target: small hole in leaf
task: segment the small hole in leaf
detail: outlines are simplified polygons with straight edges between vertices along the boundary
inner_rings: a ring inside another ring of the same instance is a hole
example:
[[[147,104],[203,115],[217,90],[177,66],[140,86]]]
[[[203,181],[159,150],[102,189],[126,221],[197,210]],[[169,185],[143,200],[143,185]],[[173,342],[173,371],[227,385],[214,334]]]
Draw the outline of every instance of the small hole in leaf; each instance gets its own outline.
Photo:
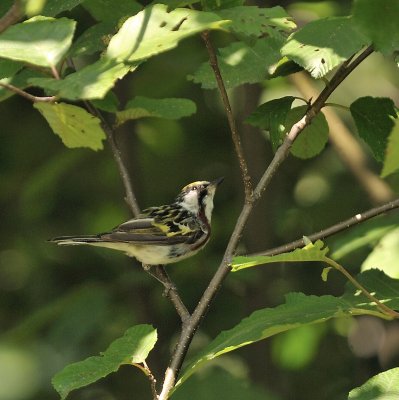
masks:
[[[315,53],[316,52],[320,51],[320,49],[314,49]]]
[[[165,27],[167,24],[164,20],[162,23],[161,21],[160,28],[161,28]]]
[[[325,61],[323,57],[321,60],[322,65],[323,64],[325,64]]]

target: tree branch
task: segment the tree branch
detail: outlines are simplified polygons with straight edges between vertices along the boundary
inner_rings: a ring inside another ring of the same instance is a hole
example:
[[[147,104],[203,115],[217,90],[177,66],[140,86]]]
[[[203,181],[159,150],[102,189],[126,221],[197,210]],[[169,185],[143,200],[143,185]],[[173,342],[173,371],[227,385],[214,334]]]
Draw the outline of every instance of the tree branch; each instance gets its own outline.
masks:
[[[273,159],[263,175],[255,189],[253,194],[249,199],[247,198],[236,224],[226,249],[224,256],[220,265],[201,298],[196,308],[187,322],[183,327],[174,353],[169,366],[166,371],[162,390],[158,400],[166,400],[175,383],[190,344],[194,335],[223,282],[231,270],[231,260],[250,214],[255,204],[260,198],[263,193],[276,173],[279,167],[288,156],[292,144],[297,137],[320,111],[331,94],[342,82],[366,57],[372,53],[372,48],[368,47],[352,62],[353,57],[343,63],[333,76],[329,85],[325,87],[313,104],[311,104],[305,115],[302,119],[292,126],[283,143],[277,150]]]
[[[215,50],[209,38],[209,31],[204,31],[201,35],[205,43],[208,52],[211,68],[213,69],[220,95],[224,105],[229,125],[236,154],[238,158],[244,185],[245,195],[246,201],[249,201],[252,195],[252,188],[251,179],[249,175],[248,168],[245,158],[240,138],[232,111],[230,103],[224,83],[220,70]]]
[[[310,241],[314,242],[318,240],[322,240],[333,235],[379,215],[392,211],[399,208],[399,199],[397,199],[381,206],[373,208],[362,213],[360,213],[346,220],[315,233],[306,236]],[[265,251],[248,255],[249,257],[254,256],[271,256],[295,250],[297,248],[303,247],[306,244],[303,238],[266,251]]]
[[[22,9],[21,2],[20,0],[16,0],[14,3],[4,16],[0,18],[0,33],[4,32],[7,28],[17,22],[22,18],[23,14]]]

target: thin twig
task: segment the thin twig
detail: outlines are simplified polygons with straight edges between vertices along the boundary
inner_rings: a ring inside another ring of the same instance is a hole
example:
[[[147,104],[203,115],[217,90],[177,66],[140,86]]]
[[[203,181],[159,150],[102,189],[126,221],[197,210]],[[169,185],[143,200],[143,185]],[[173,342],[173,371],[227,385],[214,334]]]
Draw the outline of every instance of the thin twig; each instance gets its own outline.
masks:
[[[17,87],[13,85],[5,83],[0,83],[0,87],[2,87],[19,95],[33,102],[53,102],[57,101],[58,97],[57,96],[53,96],[41,97],[32,95]]]
[[[0,18],[0,33],[4,32],[7,28],[17,22],[22,18],[23,14],[22,9],[21,2],[20,0],[16,0],[14,3],[4,16]]]
[[[252,186],[247,164],[245,159],[240,137],[237,128],[228,96],[220,70],[215,50],[209,38],[209,31],[204,31],[201,35],[205,43],[209,56],[210,64],[214,72],[218,87],[225,109],[229,125],[236,154],[238,158],[245,190],[245,197],[248,202],[252,195]]]
[[[399,199],[396,199],[381,206],[373,208],[362,213],[357,214],[350,218],[337,224],[335,224],[318,232],[306,236],[312,243],[318,240],[322,240],[333,235],[379,215],[392,211],[399,208]],[[254,256],[271,256],[295,250],[306,245],[305,240],[302,238],[266,251],[255,253],[248,255],[249,257]]]
[[[320,111],[331,94],[339,85],[373,50],[369,47],[362,52],[356,59],[352,61],[353,57],[348,60],[337,70],[328,87],[323,90],[315,101],[310,106],[304,117],[293,126],[287,135],[283,143],[276,152],[272,161],[260,180],[252,196],[245,202],[242,210],[239,216],[227,247],[222,261],[219,267],[201,298],[196,308],[187,322],[183,327],[181,332],[180,337],[170,363],[166,371],[162,390],[158,400],[166,400],[175,383],[190,344],[195,333],[203,319],[211,303],[215,297],[223,281],[231,270],[230,266],[232,257],[235,251],[244,228],[255,203],[259,200],[262,194],[274,176],[282,162],[288,157],[291,146],[295,139]]]
[[[107,136],[108,141],[110,145],[113,155],[118,167],[120,175],[124,185],[126,195],[125,199],[134,216],[138,216],[140,213],[140,208],[134,193],[129,173],[126,167],[122,158],[122,155],[118,147],[114,136],[114,132],[112,128],[103,116],[101,112],[88,101],[86,101],[85,104],[88,110],[94,115],[100,119],[103,128]]]
[[[137,363],[133,363],[132,365],[133,365],[140,369],[148,378],[150,382],[151,390],[153,398],[153,400],[158,400],[159,397],[157,393],[156,386],[156,379],[145,361],[143,361],[142,365]]]
[[[177,289],[174,283],[169,276],[166,271],[163,265],[158,265],[152,266],[143,264],[143,269],[149,274],[160,282],[164,286],[165,290],[164,294],[172,303],[181,319],[183,325],[189,320],[190,314],[180,297]]]

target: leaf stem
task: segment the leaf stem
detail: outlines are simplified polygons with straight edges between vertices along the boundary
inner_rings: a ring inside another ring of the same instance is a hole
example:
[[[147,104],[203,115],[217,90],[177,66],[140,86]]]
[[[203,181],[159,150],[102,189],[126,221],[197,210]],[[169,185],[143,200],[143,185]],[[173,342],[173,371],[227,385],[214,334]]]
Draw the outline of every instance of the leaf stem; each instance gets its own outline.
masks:
[[[345,277],[371,301],[376,303],[377,308],[378,308],[385,314],[393,318],[399,318],[399,313],[388,307],[382,303],[374,296],[363,286],[341,265],[329,257],[325,257],[324,260],[327,264],[334,268],[338,271],[342,273]]]

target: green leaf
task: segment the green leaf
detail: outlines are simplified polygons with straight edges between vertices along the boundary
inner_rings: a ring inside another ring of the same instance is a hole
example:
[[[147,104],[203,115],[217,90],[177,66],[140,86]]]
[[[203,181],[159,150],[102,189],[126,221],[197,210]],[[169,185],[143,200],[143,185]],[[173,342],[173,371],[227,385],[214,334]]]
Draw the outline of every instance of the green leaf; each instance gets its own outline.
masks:
[[[396,0],[355,0],[353,10],[354,21],[360,31],[366,35],[372,42],[375,49],[387,55],[391,55],[395,51],[399,50],[399,26],[398,22],[399,10],[399,2]]]
[[[247,36],[262,37],[275,37],[281,40],[286,39],[286,33],[297,27],[295,24],[283,8],[278,6],[270,8],[261,8],[254,6],[242,6],[225,9],[217,12],[217,13],[223,20],[231,20],[232,22],[227,28],[229,31]]]
[[[23,64],[10,60],[4,60],[0,59],[0,79],[8,78],[13,76],[23,68]]]
[[[171,98],[165,99],[154,99],[138,96],[127,103],[125,110],[116,113],[117,125],[122,124],[128,120],[136,119],[146,117],[153,117],[169,119],[179,119],[194,114],[196,111],[196,106],[193,101],[186,99]]]
[[[385,152],[385,156],[383,168],[381,174],[382,177],[385,177],[395,172],[399,169],[399,118],[394,121],[394,126],[388,138],[388,143]]]
[[[325,322],[329,319],[357,315],[365,315],[384,316],[375,309],[375,304],[356,291],[349,283],[345,293],[341,298],[328,295],[320,296],[307,296],[301,293],[289,293],[286,297],[286,302],[280,306],[258,310],[253,313],[231,329],[220,333],[205,349],[190,362],[183,372],[181,377],[176,385],[180,385],[200,367],[219,356],[255,342],[268,338],[282,332],[307,325]],[[363,273],[357,277],[358,281],[370,291],[375,292],[377,297],[390,307],[399,309],[399,281],[389,278],[380,271],[372,270]]]
[[[106,95],[103,99],[95,99],[90,102],[97,108],[104,111],[112,113],[116,113],[118,111],[119,105],[119,100],[113,91],[108,91]]]
[[[260,256],[250,257],[242,256],[234,257],[232,261],[232,272],[236,272],[242,269],[249,268],[255,266],[272,263],[281,262],[293,262],[316,261],[324,261],[327,253],[328,253],[328,247],[324,247],[324,243],[319,240],[313,244],[311,243],[302,248],[289,252],[273,256]]]
[[[298,72],[302,71],[303,69],[302,67],[286,57],[283,57],[278,63],[269,68],[269,79],[276,78],[276,77],[285,76]]]
[[[85,99],[102,99],[106,94],[114,85],[116,81],[124,76],[130,71],[134,70],[136,66],[126,65],[104,57],[96,62],[85,67],[79,71],[68,75],[65,79],[59,80],[48,78],[35,78],[30,80],[30,84],[47,89],[55,93],[60,97],[72,100]]]
[[[330,71],[358,51],[369,42],[364,36],[357,31],[350,17],[336,17],[312,21],[290,36],[289,40],[282,48],[282,55],[289,58],[306,69],[315,78],[320,78],[326,75]]]
[[[285,122],[287,115],[291,108],[292,102],[296,99],[292,96],[286,96],[281,98],[272,100],[262,104],[247,118],[245,122],[263,129],[269,132],[273,150],[276,151],[281,142],[283,135],[286,130]]]
[[[348,400],[397,400],[399,397],[399,368],[393,368],[374,376],[361,386],[354,389],[349,393]]]
[[[118,370],[120,366],[126,364],[141,363],[145,360],[157,341],[157,334],[155,329],[148,325],[137,325],[127,330],[123,337],[117,339],[110,345],[106,351],[99,356],[90,357],[84,360],[67,366],[53,377],[52,384],[63,400],[73,390],[86,386]]]
[[[398,261],[399,259],[399,227],[390,231],[384,236],[380,240],[373,250],[363,262],[361,268],[362,271],[368,270],[373,268],[377,268],[381,270],[390,277],[398,279],[399,275]]]
[[[115,0],[85,0],[82,5],[97,21],[107,21],[111,22],[115,24],[122,18],[128,16],[134,15],[139,12],[142,8],[141,4],[133,0],[118,0],[117,7],[115,5]]]
[[[97,52],[102,51],[105,49],[110,39],[116,28],[114,24],[110,22],[106,21],[94,25],[89,28],[75,41],[70,50],[69,54],[73,57],[85,55],[90,55]]]
[[[98,150],[103,148],[102,142],[105,138],[105,134],[100,126],[100,120],[89,113],[80,107],[63,103],[56,104],[40,103],[35,103],[34,107],[40,111],[49,124],[52,129],[62,140],[65,145],[70,148],[87,147],[93,150]]]
[[[0,35],[0,57],[28,63],[44,67],[55,67],[64,56],[68,50],[71,44],[75,28],[76,22],[66,18],[55,19],[40,17],[36,17],[22,23],[17,24],[10,27]]]
[[[359,135],[369,146],[376,160],[381,162],[384,161],[388,138],[394,126],[394,119],[391,117],[397,118],[395,106],[392,100],[388,98],[375,98],[367,96],[359,98],[350,105],[350,110],[356,124]]]
[[[268,38],[257,40],[253,46],[249,46],[243,42],[235,42],[228,46],[219,50],[218,63],[226,88],[232,88],[247,83],[256,83],[265,80],[268,75],[268,68],[280,59],[280,52],[281,42],[275,38]],[[217,83],[213,71],[208,62],[204,62],[193,75],[187,77],[195,83],[200,83],[204,89],[212,89],[217,87]]]
[[[305,159],[313,157],[320,153],[324,148],[328,140],[328,135],[329,129],[328,124],[323,113],[319,112],[313,119],[311,124],[306,127],[298,136],[291,147],[291,153],[298,158]],[[300,106],[290,110],[285,121],[285,126],[289,129],[305,115],[308,106]]]
[[[167,13],[167,7],[161,3],[148,7],[134,16],[126,20],[116,35],[111,40],[107,50],[108,57],[131,62],[145,59],[176,47],[181,40],[188,37],[208,29],[219,29],[229,21],[222,21],[216,14],[187,9],[176,9]]]
[[[208,11],[218,10],[230,8],[231,7],[242,6],[244,2],[244,0],[201,0],[201,3],[203,10]],[[162,3],[166,4],[164,1]],[[167,0],[168,4],[169,0]]]
[[[73,8],[77,6],[85,0],[46,0],[45,3],[44,9],[42,11],[42,15],[53,17],[59,14],[64,11],[68,11],[73,9]]]

